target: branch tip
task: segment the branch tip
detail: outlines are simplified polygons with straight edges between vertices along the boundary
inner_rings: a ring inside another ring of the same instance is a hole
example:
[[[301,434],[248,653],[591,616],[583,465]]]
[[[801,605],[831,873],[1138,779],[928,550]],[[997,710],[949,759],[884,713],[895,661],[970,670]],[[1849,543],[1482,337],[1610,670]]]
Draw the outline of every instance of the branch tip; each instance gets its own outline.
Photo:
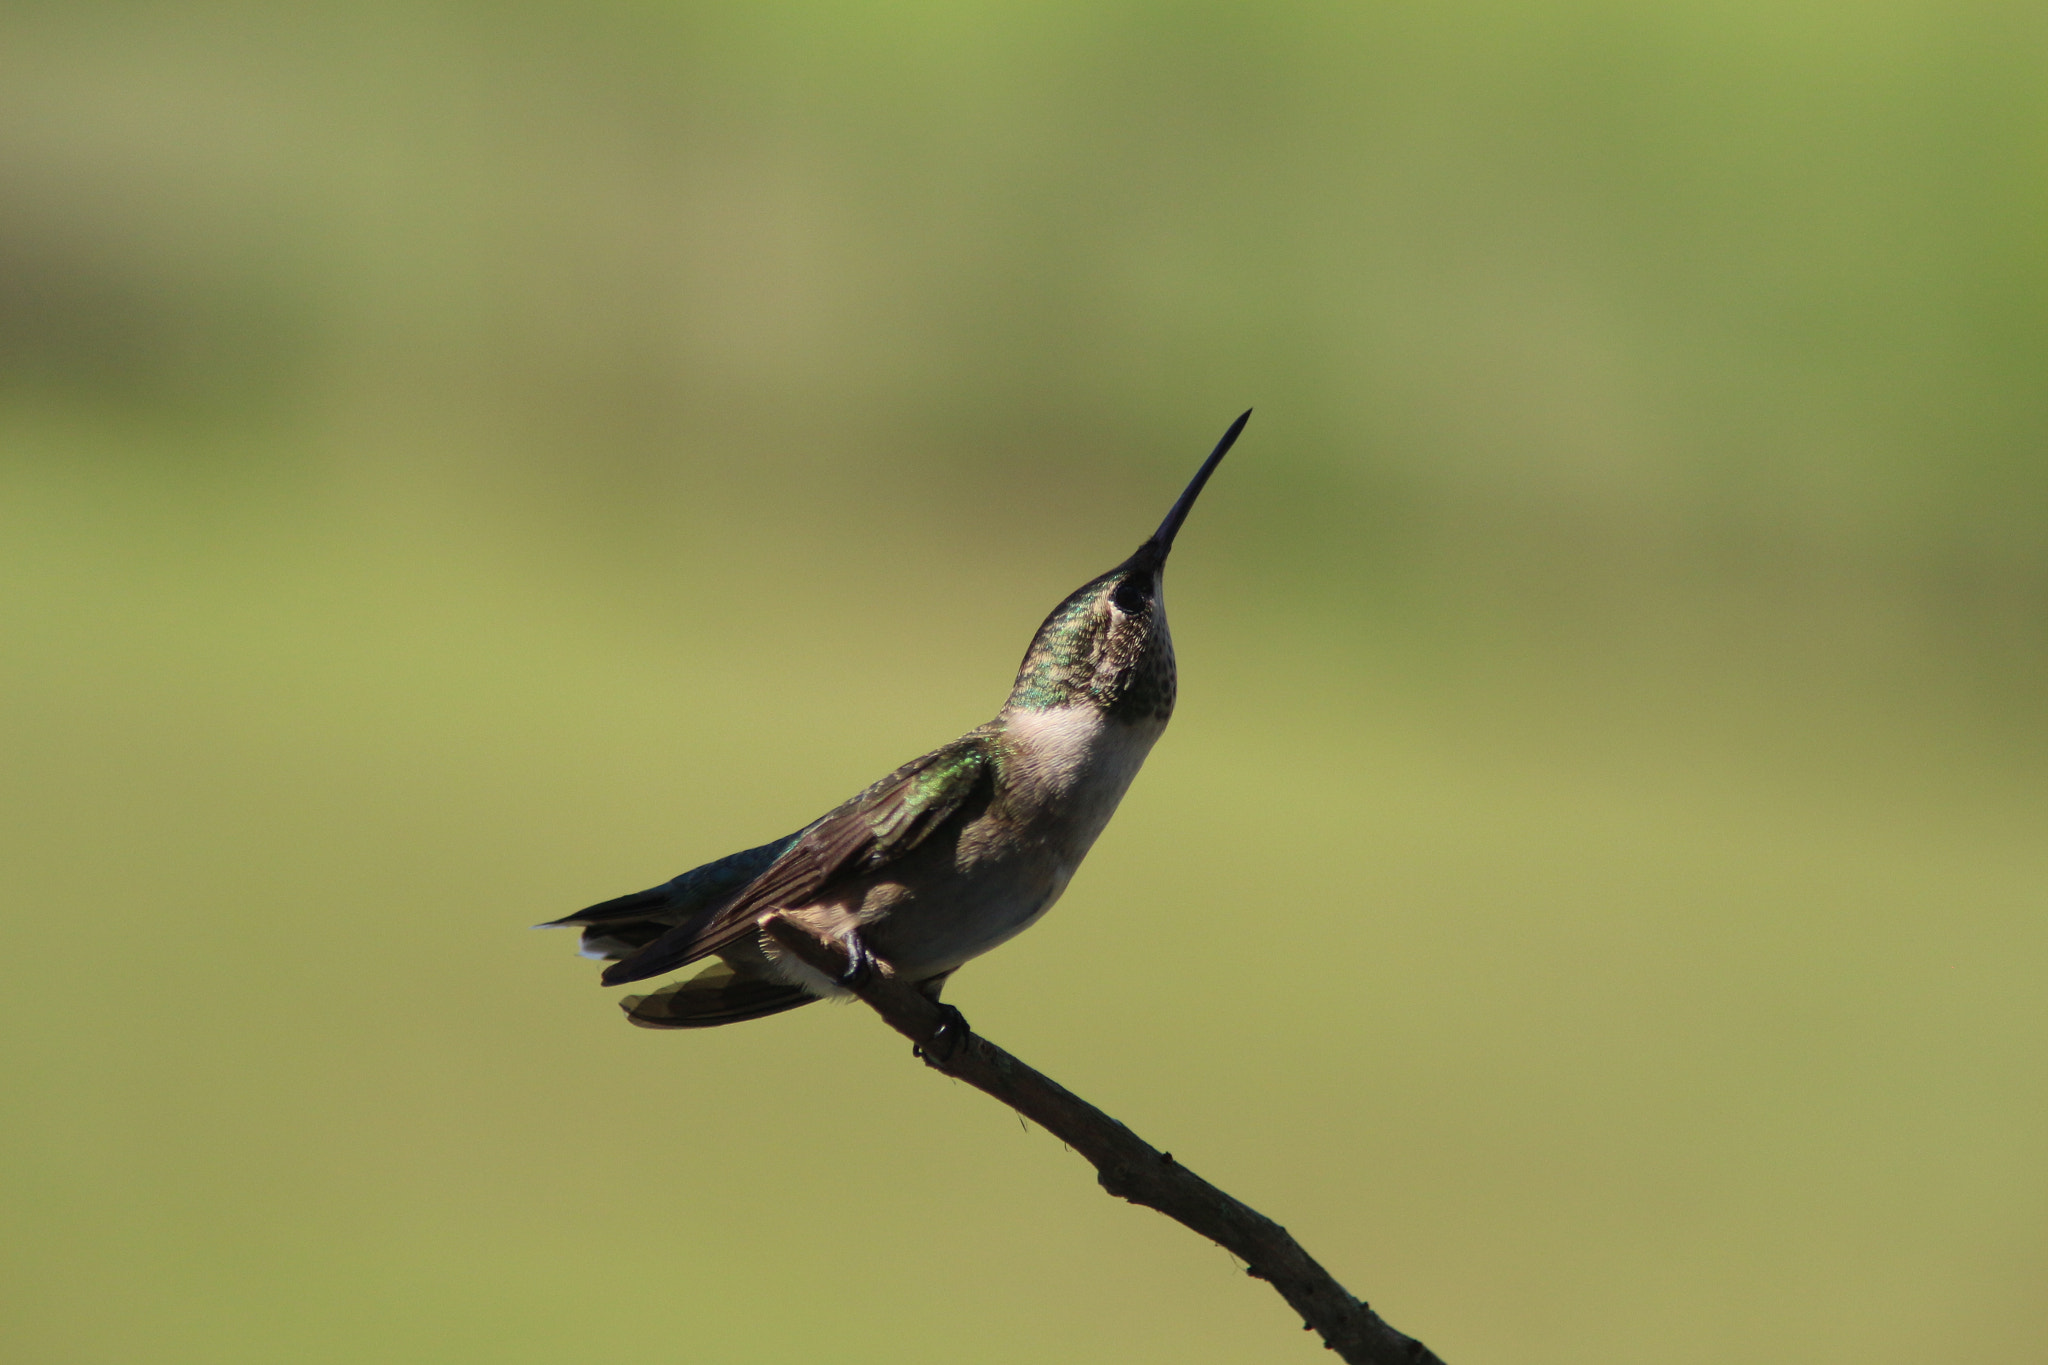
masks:
[[[1047,1131],[1094,1166],[1103,1189],[1113,1196],[1154,1209],[1217,1244],[1246,1263],[1246,1276],[1268,1282],[1348,1365],[1444,1365],[1424,1344],[1395,1330],[1332,1277],[1283,1228],[1205,1180],[1103,1112],[971,1030],[957,1010],[938,1004],[877,956],[849,952],[841,942],[814,933],[778,914],[762,918],[762,931],[804,963],[846,986],[914,1045],[912,1054],[949,1078],[967,1082]],[[867,970],[848,972],[857,955]],[[943,1057],[933,1045],[947,1036]]]

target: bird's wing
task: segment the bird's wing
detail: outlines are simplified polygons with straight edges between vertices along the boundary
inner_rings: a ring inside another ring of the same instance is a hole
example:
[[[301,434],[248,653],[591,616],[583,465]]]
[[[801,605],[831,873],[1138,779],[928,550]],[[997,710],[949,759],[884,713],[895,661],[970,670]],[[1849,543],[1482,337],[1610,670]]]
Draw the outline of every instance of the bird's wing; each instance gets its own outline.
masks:
[[[616,985],[657,975],[702,958],[753,931],[761,915],[773,910],[808,904],[837,882],[872,874],[910,853],[964,806],[991,775],[983,735],[977,731],[902,766],[806,828],[784,852],[730,902],[706,920],[681,925],[605,970],[603,984]]]

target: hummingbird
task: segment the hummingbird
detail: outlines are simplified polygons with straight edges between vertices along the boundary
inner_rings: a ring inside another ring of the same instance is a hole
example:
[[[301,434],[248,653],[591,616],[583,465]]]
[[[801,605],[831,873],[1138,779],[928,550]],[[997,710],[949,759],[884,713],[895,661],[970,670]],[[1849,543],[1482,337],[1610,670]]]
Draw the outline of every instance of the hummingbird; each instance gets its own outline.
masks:
[[[1251,417],[1249,409],[1232,423],[1151,536],[1123,561],[1074,590],[1043,620],[1025,654],[1008,698],[994,719],[900,767],[793,834],[700,866],[651,889],[608,900],[539,927],[579,927],[582,955],[609,963],[600,978],[606,987],[646,980],[710,959],[702,971],[621,1002],[631,1023],[650,1028],[703,1028],[760,1018],[849,993],[878,957],[935,1001],[954,970],[1032,925],[1059,899],[1163,731],[1176,704],[1177,672],[1162,590],[1162,573],[1177,535],[1196,499]],[[836,980],[788,953],[765,929],[778,916],[839,943],[851,966]]]

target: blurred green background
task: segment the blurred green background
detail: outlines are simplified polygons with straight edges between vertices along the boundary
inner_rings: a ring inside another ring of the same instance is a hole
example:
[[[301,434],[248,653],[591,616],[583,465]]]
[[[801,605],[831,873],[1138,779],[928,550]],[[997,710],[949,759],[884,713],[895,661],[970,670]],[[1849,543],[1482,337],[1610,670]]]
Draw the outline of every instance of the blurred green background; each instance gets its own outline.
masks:
[[[1102,1197],[1084,1164],[986,1099],[930,1075],[865,1011],[821,1008],[701,1036],[631,1030],[566,937],[523,928],[781,832],[993,711],[1042,612],[1141,539],[1232,414],[1260,410],[1181,540],[1171,583],[1184,689],[1178,720],[1058,912],[953,985],[975,1024],[1293,1229],[1342,1279],[1453,1362],[1881,1362],[2048,1357],[2045,684],[2048,671],[2048,10],[1973,0],[1378,4],[15,3],[0,18],[0,544],[8,818],[0,1351],[10,1363],[1326,1360],[1274,1296],[1189,1233]]]

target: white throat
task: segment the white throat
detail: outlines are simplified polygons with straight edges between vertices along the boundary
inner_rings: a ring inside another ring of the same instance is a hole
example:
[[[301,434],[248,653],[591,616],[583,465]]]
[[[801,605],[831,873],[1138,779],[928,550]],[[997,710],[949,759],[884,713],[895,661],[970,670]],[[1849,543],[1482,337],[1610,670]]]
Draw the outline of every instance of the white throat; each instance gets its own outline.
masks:
[[[1009,742],[1005,778],[1012,791],[1029,803],[1046,805],[1107,806],[1101,813],[1104,820],[1126,790],[1164,727],[1163,722],[1146,721],[1133,724],[1110,720],[1099,708],[1087,704],[1011,713],[1005,717],[1005,733]],[[1075,810],[1085,820],[1096,812]]]

